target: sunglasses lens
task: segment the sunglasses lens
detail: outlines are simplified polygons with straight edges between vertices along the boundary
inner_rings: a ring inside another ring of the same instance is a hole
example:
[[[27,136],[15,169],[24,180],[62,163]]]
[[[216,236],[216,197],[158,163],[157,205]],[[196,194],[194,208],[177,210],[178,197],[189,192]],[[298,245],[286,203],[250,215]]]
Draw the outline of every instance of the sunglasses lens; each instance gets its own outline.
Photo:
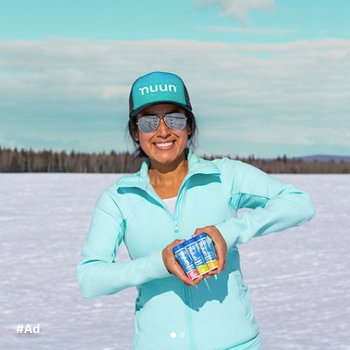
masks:
[[[186,117],[184,114],[180,113],[173,113],[166,115],[164,119],[165,122],[168,127],[173,130],[182,130],[185,128],[186,124]]]
[[[148,133],[154,132],[158,127],[159,123],[159,118],[156,116],[142,116],[138,121],[138,126],[141,132]]]
[[[140,131],[144,133],[151,133],[157,130],[158,126],[159,126],[160,120],[158,116],[154,115],[148,115],[141,117],[138,121],[138,126]],[[168,127],[169,128],[173,130],[182,130],[185,128],[186,124],[186,117],[184,114],[180,113],[171,113],[166,115],[165,115],[164,119],[165,123]]]

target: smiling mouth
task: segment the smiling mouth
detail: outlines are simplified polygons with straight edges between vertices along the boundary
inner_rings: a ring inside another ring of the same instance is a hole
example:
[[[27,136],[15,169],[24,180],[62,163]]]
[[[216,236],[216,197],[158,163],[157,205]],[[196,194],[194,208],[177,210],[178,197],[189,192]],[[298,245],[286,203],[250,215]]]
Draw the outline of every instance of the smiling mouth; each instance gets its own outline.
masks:
[[[172,145],[176,142],[174,141],[170,141],[170,142],[154,143],[155,146],[159,149],[168,149],[172,147]]]

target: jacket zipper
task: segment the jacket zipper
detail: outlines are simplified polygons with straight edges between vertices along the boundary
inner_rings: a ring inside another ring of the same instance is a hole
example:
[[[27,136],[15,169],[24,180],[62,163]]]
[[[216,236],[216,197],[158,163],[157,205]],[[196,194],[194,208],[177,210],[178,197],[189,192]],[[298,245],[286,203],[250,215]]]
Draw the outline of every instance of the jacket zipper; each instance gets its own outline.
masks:
[[[189,333],[188,337],[189,339],[188,343],[189,341],[190,350],[195,350],[195,347],[193,333],[194,335],[192,323],[190,292],[189,287],[188,287],[184,284],[182,284],[183,291],[184,295],[186,312],[187,316],[187,326]],[[180,217],[180,209],[179,204],[182,199],[184,186],[183,184],[180,188],[178,196],[175,205],[174,217],[173,220],[175,219],[175,228],[176,238],[178,238],[179,226],[179,222],[178,218]]]
[[[174,217],[170,212],[167,206],[158,195],[152,187],[152,191],[154,194],[154,196],[152,192],[152,197],[160,203],[174,224],[175,232],[174,239],[179,239],[179,224],[178,219],[179,215],[179,203],[182,198],[182,196],[184,185],[187,180],[186,178],[181,186],[175,204]],[[191,311],[191,304],[192,306],[190,295],[190,291],[184,283],[182,287],[183,288],[183,292],[185,299],[185,306],[187,315],[189,335],[189,342],[190,350],[196,350],[194,339],[194,334],[192,318]]]

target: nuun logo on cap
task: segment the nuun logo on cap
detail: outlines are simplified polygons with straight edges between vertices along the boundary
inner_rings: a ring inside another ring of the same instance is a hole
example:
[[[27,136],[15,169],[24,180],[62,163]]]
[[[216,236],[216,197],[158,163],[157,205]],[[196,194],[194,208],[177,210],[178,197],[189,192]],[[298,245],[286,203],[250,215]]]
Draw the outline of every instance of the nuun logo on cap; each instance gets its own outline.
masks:
[[[130,94],[129,101],[129,114],[131,118],[135,116],[144,108],[159,103],[171,103],[179,105],[183,108],[192,113],[192,109],[186,88],[181,78],[173,73],[164,72],[160,72],[152,72],[140,77],[133,83]]]
[[[172,92],[177,93],[177,87],[176,85],[168,84],[159,84],[155,85],[151,85],[142,87],[139,88],[139,92],[140,90],[142,96],[146,94],[158,92]]]

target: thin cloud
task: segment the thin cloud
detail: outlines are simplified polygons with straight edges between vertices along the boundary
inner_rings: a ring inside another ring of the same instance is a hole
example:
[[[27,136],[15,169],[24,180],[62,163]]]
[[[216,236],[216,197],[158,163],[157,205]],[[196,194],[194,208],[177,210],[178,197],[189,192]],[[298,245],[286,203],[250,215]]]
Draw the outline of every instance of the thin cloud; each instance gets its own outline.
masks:
[[[205,4],[214,4],[219,6],[222,11],[225,15],[236,19],[242,22],[247,22],[248,13],[253,10],[273,11],[275,7],[275,2],[271,0],[198,0]]]
[[[235,34],[257,35],[280,36],[286,35],[289,34],[293,34],[297,32],[298,31],[290,29],[274,28],[239,28],[235,27],[219,26],[208,26],[206,27],[200,27],[200,29],[208,30],[214,32],[223,32]]]

